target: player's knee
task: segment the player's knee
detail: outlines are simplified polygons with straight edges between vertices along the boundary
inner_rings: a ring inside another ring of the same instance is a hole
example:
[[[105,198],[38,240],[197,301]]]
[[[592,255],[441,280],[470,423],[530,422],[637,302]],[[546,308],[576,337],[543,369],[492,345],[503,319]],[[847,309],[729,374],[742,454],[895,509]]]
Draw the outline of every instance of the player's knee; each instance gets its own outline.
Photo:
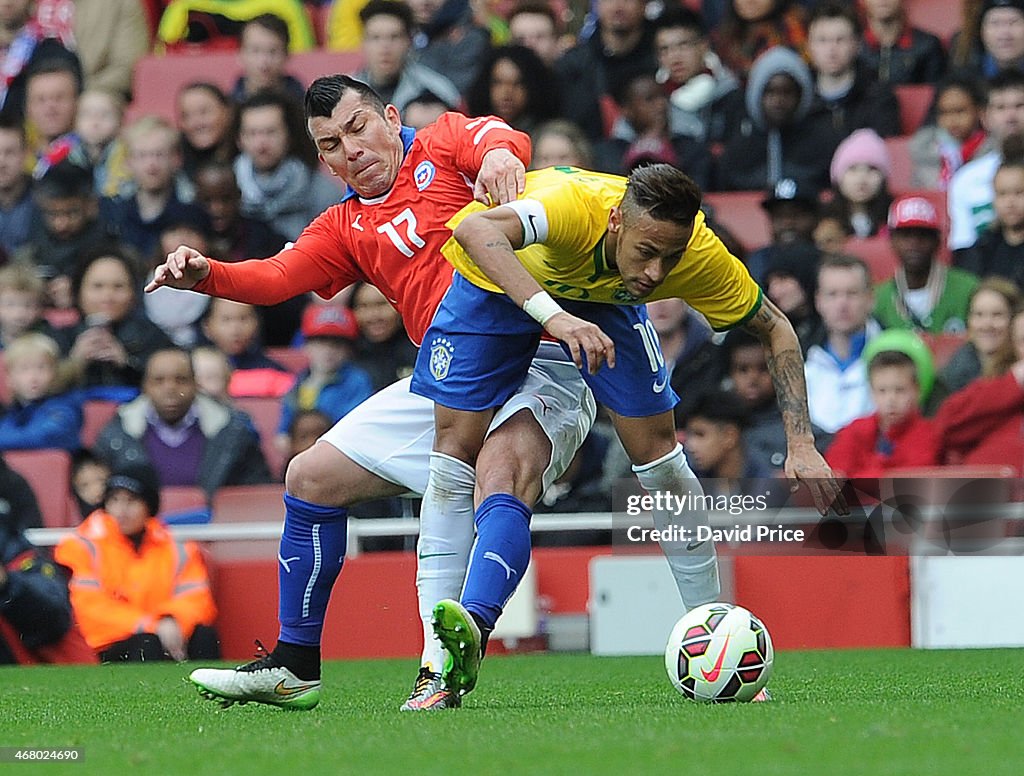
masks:
[[[318,449],[320,445],[313,446],[294,457],[288,465],[285,477],[286,490],[290,495],[310,503],[327,506],[345,506],[338,503],[338,483],[329,461]]]

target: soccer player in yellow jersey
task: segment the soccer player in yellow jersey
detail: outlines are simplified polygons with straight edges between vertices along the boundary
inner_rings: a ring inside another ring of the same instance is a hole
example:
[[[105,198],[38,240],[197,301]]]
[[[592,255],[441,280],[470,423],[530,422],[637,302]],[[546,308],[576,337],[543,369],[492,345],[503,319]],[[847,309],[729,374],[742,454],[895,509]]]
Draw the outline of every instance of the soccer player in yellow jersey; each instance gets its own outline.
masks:
[[[435,440],[430,469],[450,458],[473,463],[495,410],[524,379],[542,331],[565,344],[598,400],[605,404],[642,487],[649,491],[683,495],[701,491],[676,438],[672,410],[678,398],[668,383],[668,372],[643,301],[678,296],[703,315],[717,331],[744,325],[764,343],[784,422],[788,446],[787,475],[808,482],[820,511],[845,508],[832,472],[813,445],[800,347],[792,327],[710,229],[699,210],[701,191],[686,175],[668,164],[638,168],[628,179],[569,168],[553,168],[528,174],[523,197],[494,209],[470,205],[449,221],[454,234],[442,251],[458,271],[424,339],[410,389],[435,401]],[[512,495],[515,482],[482,477],[476,482],[476,543],[460,602],[444,601],[435,608],[435,632],[452,656],[444,674],[449,690],[459,695],[473,689],[485,639],[526,569],[530,554],[529,507]],[[716,600],[720,589],[713,543],[682,539],[661,542],[687,608]],[[696,537],[696,525],[708,523],[705,511],[681,515],[654,509],[655,526],[662,530],[680,524],[676,535]]]

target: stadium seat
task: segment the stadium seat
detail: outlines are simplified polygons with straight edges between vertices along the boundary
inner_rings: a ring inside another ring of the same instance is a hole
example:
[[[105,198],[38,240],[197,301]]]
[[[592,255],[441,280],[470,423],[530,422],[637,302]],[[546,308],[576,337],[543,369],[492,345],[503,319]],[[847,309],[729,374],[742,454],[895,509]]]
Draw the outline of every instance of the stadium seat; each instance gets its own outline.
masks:
[[[116,413],[119,406],[118,402],[103,400],[87,400],[83,406],[83,424],[80,437],[83,447],[92,448],[99,434]]]
[[[889,189],[893,192],[902,192],[911,188],[912,182],[913,166],[909,149],[910,137],[894,137],[885,139],[885,144],[889,152],[891,160],[891,171],[889,179]]]
[[[270,470],[272,476],[277,480],[283,480],[285,462],[283,457],[276,449],[273,442],[281,415],[281,404],[280,399],[269,397],[239,397],[234,400],[236,407],[250,415],[259,436],[261,448]]]
[[[297,375],[306,369],[308,365],[308,358],[305,352],[298,348],[266,348],[266,354],[271,360],[275,361],[286,368],[292,373]]]
[[[283,521],[283,503],[284,485],[275,483],[263,485],[231,486],[219,489],[214,495],[212,502],[213,522],[228,522]]]
[[[936,370],[941,370],[949,361],[952,356],[966,341],[966,334],[959,333],[953,334],[948,333],[938,334],[920,333],[922,338],[929,348],[933,356]]]
[[[912,85],[899,85],[894,87],[894,92],[899,103],[901,128],[901,135],[910,136],[922,126],[926,119],[934,98],[934,86],[930,84],[916,84]]]
[[[954,33],[961,29],[961,13],[962,3],[948,0],[907,0],[905,7],[908,19],[911,25],[936,35],[947,47]]]
[[[31,450],[15,451],[4,452],[4,457],[9,467],[23,476],[34,492],[41,512],[44,527],[60,528],[73,525],[72,517],[69,511],[70,475],[70,455],[62,450]]]
[[[887,236],[882,235],[869,238],[850,238],[844,246],[844,251],[863,260],[868,266],[871,272],[872,280],[877,283],[892,279],[897,262],[892,250]]]
[[[237,52],[208,52],[203,54],[185,53],[145,56],[136,64],[133,74],[133,101],[129,107],[127,122],[144,115],[155,114],[171,121],[175,120],[177,93],[185,86],[194,82],[209,82],[229,91],[241,72]],[[362,53],[327,52],[318,50],[291,55],[286,70],[304,84],[308,84],[321,75],[341,72],[350,74],[362,66]]]
[[[749,253],[769,243],[771,239],[769,221],[761,203],[765,196],[761,191],[742,191],[740,192],[727,192],[709,193],[704,196],[704,201],[712,208],[714,219],[728,229],[740,242]]]
[[[160,489],[160,517],[169,524],[192,524],[210,522],[210,513],[206,493],[201,488],[192,486],[167,486]]]
[[[999,464],[989,465],[951,465],[931,467],[913,467],[891,470],[886,473],[887,477],[896,478],[919,479],[932,479],[936,478],[949,479],[979,479],[994,478],[1003,479],[1016,477],[1016,472],[1012,466]]]

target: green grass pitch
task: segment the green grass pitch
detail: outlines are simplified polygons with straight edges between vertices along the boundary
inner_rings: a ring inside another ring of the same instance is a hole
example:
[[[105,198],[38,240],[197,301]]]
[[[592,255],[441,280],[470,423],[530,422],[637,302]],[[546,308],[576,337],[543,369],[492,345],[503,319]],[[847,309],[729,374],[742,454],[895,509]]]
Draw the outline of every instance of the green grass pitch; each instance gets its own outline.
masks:
[[[484,664],[479,685],[460,710],[424,715],[400,713],[397,709],[413,679],[413,661],[328,662],[324,668],[325,692],[320,706],[312,712],[287,712],[254,704],[224,710],[205,700],[184,679],[191,667],[174,664],[0,669],[0,746],[85,747],[83,763],[57,765],[3,764],[1,773],[123,774],[126,768],[145,774],[276,774],[286,776],[345,773],[446,774],[637,774],[658,773],[760,776],[787,774],[893,776],[900,774],[1019,774],[1024,760],[1024,650],[951,651],[871,650],[778,653],[771,687],[777,700],[769,704],[699,705],[685,700],[670,687],[660,658],[608,658],[544,655],[489,658]]]

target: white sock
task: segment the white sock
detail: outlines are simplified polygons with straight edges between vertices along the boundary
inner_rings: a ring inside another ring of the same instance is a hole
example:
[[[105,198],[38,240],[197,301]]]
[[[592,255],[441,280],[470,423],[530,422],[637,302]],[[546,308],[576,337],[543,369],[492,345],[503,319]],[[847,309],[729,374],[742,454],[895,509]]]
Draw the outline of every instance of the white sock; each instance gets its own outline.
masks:
[[[717,560],[714,542],[710,539],[696,546],[696,541],[662,541],[661,546],[666,556],[685,606],[689,609],[718,600],[720,585]],[[688,465],[681,446],[677,445],[672,452],[655,461],[633,468],[642,487],[650,493],[657,491],[670,493],[681,497],[686,495],[703,496],[701,484]],[[672,526],[685,528],[688,536],[695,537],[697,526],[710,526],[707,509],[694,509],[677,514],[668,510],[653,510],[652,514],[656,528],[661,531]]]
[[[445,454],[433,452],[430,458],[430,472],[420,511],[420,532],[417,548],[418,563],[416,581],[420,616],[425,634],[421,664],[441,673],[444,665],[444,649],[434,636],[431,623],[433,608],[443,598],[459,599],[474,538],[474,501],[475,471],[468,464]]]

